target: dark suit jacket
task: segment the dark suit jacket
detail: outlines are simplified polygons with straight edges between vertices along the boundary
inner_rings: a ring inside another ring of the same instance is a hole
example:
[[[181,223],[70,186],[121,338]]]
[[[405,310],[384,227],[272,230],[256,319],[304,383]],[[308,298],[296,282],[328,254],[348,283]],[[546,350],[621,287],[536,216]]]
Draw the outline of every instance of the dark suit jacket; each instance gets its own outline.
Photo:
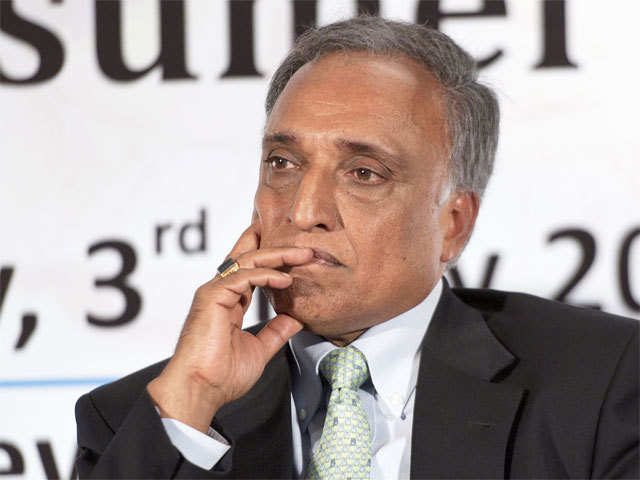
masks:
[[[411,460],[411,478],[593,478],[614,477],[638,478],[638,327],[640,322],[572,307],[527,295],[486,290],[449,289],[446,285],[424,340],[415,399]],[[289,351],[287,346],[274,357],[255,386],[245,396],[221,408],[211,425],[229,439],[233,447],[211,471],[202,470],[186,460],[171,444],[144,386],[161,372],[166,360],[95,390],[79,399],[76,408],[80,454],[76,463],[81,477],[291,478],[293,474],[290,399]]]

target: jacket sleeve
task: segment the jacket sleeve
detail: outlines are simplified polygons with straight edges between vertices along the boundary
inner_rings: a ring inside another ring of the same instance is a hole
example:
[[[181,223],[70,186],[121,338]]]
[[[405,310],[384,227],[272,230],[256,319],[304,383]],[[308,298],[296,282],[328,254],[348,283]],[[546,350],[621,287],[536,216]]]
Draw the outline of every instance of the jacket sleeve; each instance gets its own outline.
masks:
[[[149,397],[145,391],[137,400],[123,421],[119,426],[110,425],[96,406],[90,393],[81,397],[75,405],[79,451],[76,463],[80,478],[173,478],[183,459],[177,450],[172,445],[157,414]]]
[[[79,449],[76,465],[80,479],[91,478],[223,478],[232,474],[230,469],[231,449],[212,470],[204,470],[186,460],[171,442],[148,394],[145,389],[118,426],[107,420],[97,406],[91,393],[82,396],[75,405]]]
[[[636,479],[640,478],[639,465],[639,377],[639,346],[638,328],[636,327],[621,356],[608,388],[607,393],[601,408],[596,437],[591,474],[591,478],[623,478]]]

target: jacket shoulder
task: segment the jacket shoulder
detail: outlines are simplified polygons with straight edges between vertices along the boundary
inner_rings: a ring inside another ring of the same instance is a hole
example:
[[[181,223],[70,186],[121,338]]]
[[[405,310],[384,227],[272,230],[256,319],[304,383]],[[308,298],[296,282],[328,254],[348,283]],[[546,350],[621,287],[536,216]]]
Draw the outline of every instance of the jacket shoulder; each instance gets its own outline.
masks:
[[[619,337],[627,340],[639,331],[640,321],[608,313],[598,310],[578,307],[524,293],[485,289],[475,289],[453,288],[454,293],[466,304],[480,311],[490,325],[508,322],[517,327],[521,333],[528,332],[533,333],[538,330],[543,331],[551,328],[556,335],[566,334],[573,336],[577,333],[582,333],[590,337],[596,336],[601,333],[608,332],[608,336]]]
[[[578,378],[593,382],[595,378],[589,376],[599,372],[604,383],[612,375],[620,358],[632,343],[637,342],[640,326],[638,320],[615,315],[596,310],[577,307],[523,293],[483,289],[454,289],[454,293],[466,304],[478,310],[495,336],[519,361],[521,367],[530,372],[531,380],[555,379],[560,382]]]

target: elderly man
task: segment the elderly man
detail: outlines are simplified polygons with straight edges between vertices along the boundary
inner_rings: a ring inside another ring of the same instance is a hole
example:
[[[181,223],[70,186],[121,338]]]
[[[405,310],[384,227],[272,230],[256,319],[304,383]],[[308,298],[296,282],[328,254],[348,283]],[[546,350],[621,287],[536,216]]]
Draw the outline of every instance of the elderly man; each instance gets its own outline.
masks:
[[[571,307],[522,294],[474,290],[451,290],[442,276],[459,255],[471,233],[492,167],[498,132],[498,106],[492,91],[477,83],[474,61],[447,37],[427,27],[364,16],[311,31],[302,36],[272,78],[266,104],[267,117],[253,220],[211,281],[198,288],[173,357],[81,397],[77,405],[80,477],[293,478],[369,478],[638,477],[638,322]],[[242,321],[256,286],[264,287],[278,315],[262,328],[242,330]]]

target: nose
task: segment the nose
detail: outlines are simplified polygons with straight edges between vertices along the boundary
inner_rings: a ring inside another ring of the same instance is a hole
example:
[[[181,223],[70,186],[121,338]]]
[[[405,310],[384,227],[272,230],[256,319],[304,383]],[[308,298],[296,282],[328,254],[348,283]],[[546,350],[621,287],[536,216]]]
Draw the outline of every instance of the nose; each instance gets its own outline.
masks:
[[[335,183],[331,174],[320,169],[312,169],[306,172],[299,185],[289,211],[289,221],[301,230],[309,232],[318,229],[333,231],[339,224],[339,217],[335,199]]]

